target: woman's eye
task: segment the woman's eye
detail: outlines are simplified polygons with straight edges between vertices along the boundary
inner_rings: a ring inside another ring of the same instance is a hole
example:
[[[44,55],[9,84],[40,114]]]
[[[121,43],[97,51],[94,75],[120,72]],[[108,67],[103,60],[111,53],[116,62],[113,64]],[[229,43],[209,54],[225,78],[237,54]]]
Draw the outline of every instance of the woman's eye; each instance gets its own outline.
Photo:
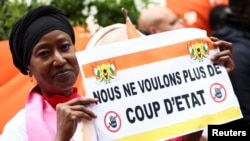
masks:
[[[61,49],[65,51],[69,49],[70,48],[70,44],[65,44],[61,46]]]
[[[49,52],[47,51],[42,51],[38,53],[39,58],[40,57],[44,57],[43,58],[49,55]]]

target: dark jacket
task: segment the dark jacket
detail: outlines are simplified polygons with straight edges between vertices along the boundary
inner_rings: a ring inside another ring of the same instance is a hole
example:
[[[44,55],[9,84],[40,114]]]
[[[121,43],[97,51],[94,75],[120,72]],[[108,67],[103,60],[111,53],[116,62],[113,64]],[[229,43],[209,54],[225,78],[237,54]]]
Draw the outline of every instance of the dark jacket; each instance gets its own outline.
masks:
[[[238,21],[234,19],[229,19],[231,20],[228,20],[226,25],[221,29],[216,31],[213,31],[212,36],[218,37],[219,39],[227,41],[233,43],[233,58],[235,62],[236,68],[230,75],[230,78],[236,95],[239,101],[240,107],[244,118],[238,121],[237,120],[237,124],[246,125],[250,126],[250,33],[248,29],[246,29],[250,27],[245,27],[244,23],[239,23],[239,19]]]

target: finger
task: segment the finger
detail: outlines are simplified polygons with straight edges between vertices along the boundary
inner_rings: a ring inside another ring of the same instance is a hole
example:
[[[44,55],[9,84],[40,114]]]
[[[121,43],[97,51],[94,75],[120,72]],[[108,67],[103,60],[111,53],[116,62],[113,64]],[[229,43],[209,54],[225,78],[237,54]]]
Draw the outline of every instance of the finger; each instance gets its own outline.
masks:
[[[67,117],[68,122],[69,120],[72,121],[76,121],[81,119],[84,118],[88,120],[90,120],[94,118],[92,117],[86,113],[79,111],[71,111],[73,110],[69,111],[66,113],[65,113],[64,117]]]
[[[98,99],[94,98],[93,98],[79,97],[81,98],[76,98],[69,101],[64,104],[66,104],[71,106],[74,105],[85,105],[94,104],[98,102]]]
[[[87,113],[78,111],[74,111],[74,115],[76,116],[78,120],[84,119],[91,120],[94,118],[97,118],[95,117],[94,117]]]
[[[223,64],[225,67],[228,73],[231,73],[235,68],[234,62],[233,62],[232,58],[228,55],[226,56],[219,57],[217,58],[218,59],[212,60],[215,64]]]
[[[219,40],[218,38],[211,36],[212,37],[208,37],[213,41],[214,46],[219,47],[220,51],[227,50],[227,49],[231,51],[232,51],[233,46],[232,43],[222,40]]]
[[[97,98],[93,98],[81,97],[81,101],[80,102],[84,104],[86,104],[97,103],[98,101],[98,99]]]
[[[224,61],[228,61],[225,59],[231,59],[232,58],[232,54],[229,50],[226,50],[219,52],[213,55],[211,58],[212,61],[217,61],[221,59],[222,60],[223,58]]]
[[[228,50],[223,50],[225,51],[221,51],[215,54],[211,57],[211,60],[215,61],[221,57],[226,56],[232,57],[232,53]]]
[[[89,109],[81,105],[70,106],[68,105],[63,104],[59,104],[59,106],[57,106],[57,113],[61,113],[59,115],[72,120],[76,120],[84,118],[89,119],[96,118],[97,116]]]
[[[90,117],[92,118],[96,118],[97,117],[95,113],[90,110],[90,109],[85,107],[85,106],[80,105],[76,105],[74,106],[70,106],[71,110],[74,111],[78,111],[86,114]]]
[[[213,55],[214,58],[219,58],[223,56],[228,56],[232,57],[232,52],[229,50],[223,50],[225,51],[221,51]]]
[[[232,46],[233,48],[232,43],[226,41],[220,40],[215,42],[214,41],[214,45],[217,47],[219,47],[220,51],[228,50],[232,52]]]
[[[233,67],[226,67],[226,70],[229,74],[235,70],[235,68]]]
[[[85,100],[83,103],[81,99],[75,99],[77,100],[72,100],[68,102],[62,103],[57,104],[56,109],[56,111],[63,112],[67,111],[65,112],[67,112],[68,109],[74,110],[85,111],[89,111],[89,109],[87,108],[89,104],[93,103],[91,102],[96,102],[96,100],[92,101],[89,102],[89,101],[86,102]]]
[[[214,59],[213,62],[217,64],[223,64],[230,61],[231,57],[228,55],[225,56],[217,57],[217,59]]]
[[[71,111],[70,115],[69,116],[71,120],[79,120],[83,119],[92,120],[93,118],[97,118],[96,117],[94,114],[92,115],[88,113],[80,111]]]
[[[214,42],[220,40],[216,37],[212,36],[208,37]]]

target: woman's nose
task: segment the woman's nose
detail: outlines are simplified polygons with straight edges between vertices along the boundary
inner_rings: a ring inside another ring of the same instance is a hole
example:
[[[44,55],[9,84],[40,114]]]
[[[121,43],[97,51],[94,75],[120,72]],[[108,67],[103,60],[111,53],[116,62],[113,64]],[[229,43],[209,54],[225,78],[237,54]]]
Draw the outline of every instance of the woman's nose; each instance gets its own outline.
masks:
[[[57,51],[55,51],[53,61],[53,65],[56,66],[60,66],[65,64],[66,62],[66,60],[62,53],[61,53]]]

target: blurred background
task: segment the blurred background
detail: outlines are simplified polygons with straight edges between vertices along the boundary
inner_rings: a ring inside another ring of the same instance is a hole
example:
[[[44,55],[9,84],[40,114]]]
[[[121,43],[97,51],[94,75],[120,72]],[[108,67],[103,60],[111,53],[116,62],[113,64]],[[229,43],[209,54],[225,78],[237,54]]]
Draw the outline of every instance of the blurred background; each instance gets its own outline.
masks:
[[[124,23],[124,16],[122,15],[121,8],[124,7],[127,11],[132,22],[136,25],[137,19],[140,11],[145,8],[156,5],[160,5],[164,4],[165,0],[73,0],[75,1],[69,0],[1,0],[0,5],[1,9],[0,10],[0,40],[8,39],[9,34],[12,26],[15,21],[24,14],[30,9],[42,5],[54,5],[64,11],[68,17],[73,27],[74,26],[79,26],[84,28],[92,34],[96,32],[99,28],[105,26],[115,23]]]

